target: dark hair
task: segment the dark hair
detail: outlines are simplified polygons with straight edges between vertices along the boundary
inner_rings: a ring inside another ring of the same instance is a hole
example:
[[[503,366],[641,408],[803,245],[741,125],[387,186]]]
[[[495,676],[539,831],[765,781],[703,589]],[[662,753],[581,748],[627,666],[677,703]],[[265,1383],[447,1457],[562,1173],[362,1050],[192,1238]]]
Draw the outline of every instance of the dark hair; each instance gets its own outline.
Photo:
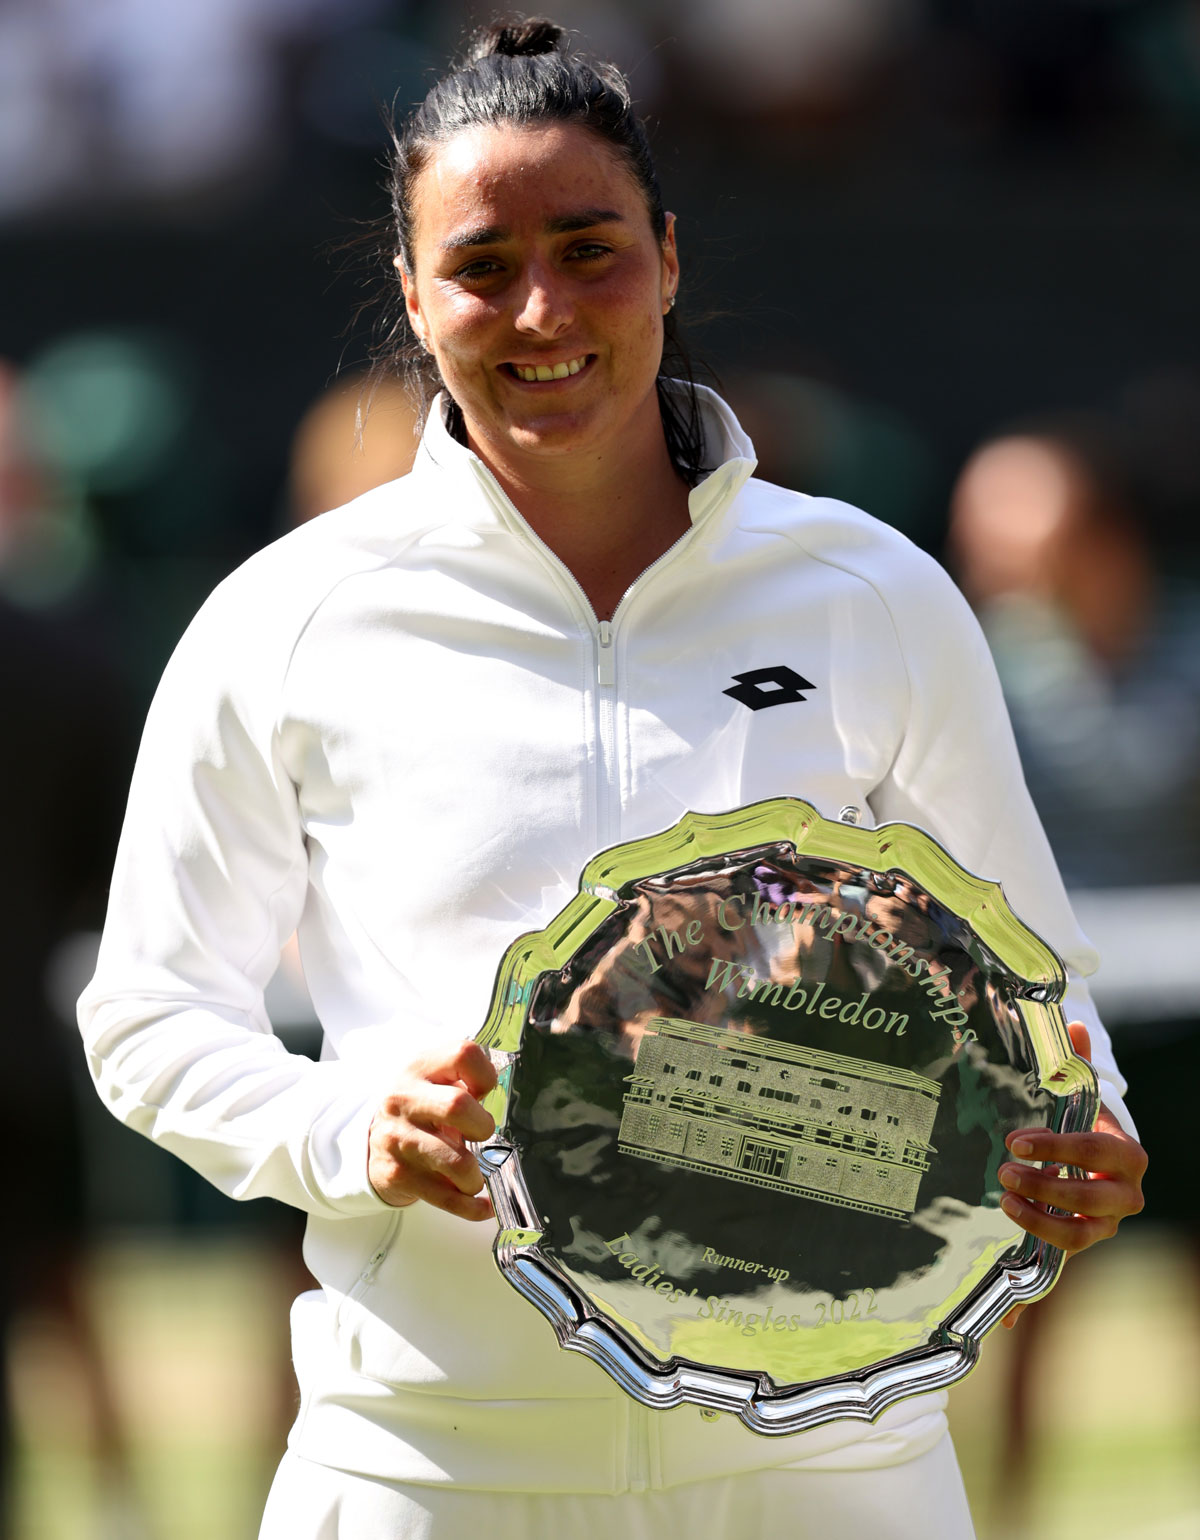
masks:
[[[499,19],[472,36],[459,62],[432,87],[424,101],[399,129],[393,124],[389,187],[394,225],[393,234],[405,271],[413,272],[413,190],[434,148],[464,129],[506,123],[519,126],[558,121],[579,124],[605,141],[621,158],[644,195],[652,229],[660,242],[666,235],[666,221],[660,189],[644,126],[634,112],[627,80],[613,64],[593,62],[567,51],[565,29],[544,17]],[[657,378],[657,393],[668,450],[679,475],[692,486],[705,472],[703,430],[691,362],[679,341],[673,315],[664,317],[664,358]],[[425,406],[432,388],[440,385],[435,365],[408,331],[406,310],[393,317],[379,349],[384,369],[399,366]],[[450,426],[461,438],[463,430],[460,410],[454,402]]]

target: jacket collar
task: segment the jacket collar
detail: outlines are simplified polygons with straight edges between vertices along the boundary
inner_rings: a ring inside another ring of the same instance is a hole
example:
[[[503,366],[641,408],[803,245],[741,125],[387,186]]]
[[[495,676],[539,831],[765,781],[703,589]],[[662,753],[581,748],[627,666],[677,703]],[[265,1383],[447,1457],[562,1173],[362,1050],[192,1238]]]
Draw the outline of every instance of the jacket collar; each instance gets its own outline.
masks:
[[[447,397],[440,392],[431,404],[413,468],[416,475],[435,473],[452,478],[464,495],[445,510],[454,521],[480,528],[499,524],[512,527],[514,520],[524,522],[492,473],[475,454],[452,437],[445,420]],[[752,444],[729,407],[715,392],[703,386],[696,386],[705,436],[707,460],[717,466],[689,493],[689,511],[693,525],[710,522],[728,509],[757,465]]]

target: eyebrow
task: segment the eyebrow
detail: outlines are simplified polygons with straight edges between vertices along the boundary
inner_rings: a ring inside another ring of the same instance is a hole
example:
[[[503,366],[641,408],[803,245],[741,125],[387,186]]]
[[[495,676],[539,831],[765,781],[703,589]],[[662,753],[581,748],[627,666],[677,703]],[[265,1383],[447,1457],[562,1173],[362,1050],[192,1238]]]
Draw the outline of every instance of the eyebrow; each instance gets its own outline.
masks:
[[[547,234],[565,234],[589,228],[599,224],[625,222],[623,214],[615,210],[599,208],[588,208],[575,213],[559,216],[547,221],[544,228]],[[444,241],[441,246],[442,251],[452,251],[464,248],[496,244],[511,238],[510,228],[494,225],[465,231]]]

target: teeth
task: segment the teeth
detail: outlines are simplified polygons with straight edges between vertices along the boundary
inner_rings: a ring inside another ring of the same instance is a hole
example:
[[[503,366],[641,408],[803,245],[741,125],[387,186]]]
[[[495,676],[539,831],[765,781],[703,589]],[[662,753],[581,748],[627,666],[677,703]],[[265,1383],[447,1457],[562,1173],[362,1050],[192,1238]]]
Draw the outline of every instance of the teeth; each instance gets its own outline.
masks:
[[[545,381],[564,378],[578,374],[585,365],[587,360],[586,355],[578,359],[558,363],[553,366],[542,365],[532,366],[512,365],[514,373],[522,380],[528,382]]]

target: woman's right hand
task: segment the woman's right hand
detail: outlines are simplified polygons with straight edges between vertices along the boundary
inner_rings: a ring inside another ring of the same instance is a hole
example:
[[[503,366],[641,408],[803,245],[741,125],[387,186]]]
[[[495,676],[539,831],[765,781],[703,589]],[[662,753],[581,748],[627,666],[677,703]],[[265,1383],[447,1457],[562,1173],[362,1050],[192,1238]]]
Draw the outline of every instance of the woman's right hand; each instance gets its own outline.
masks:
[[[369,1135],[368,1175],[372,1188],[385,1203],[400,1208],[422,1200],[467,1220],[485,1220],[494,1214],[477,1160],[466,1148],[466,1141],[482,1141],[494,1133],[494,1120],[478,1100],[497,1085],[497,1074],[484,1050],[472,1040],[452,1052],[428,1054],[410,1065],[374,1116]]]

